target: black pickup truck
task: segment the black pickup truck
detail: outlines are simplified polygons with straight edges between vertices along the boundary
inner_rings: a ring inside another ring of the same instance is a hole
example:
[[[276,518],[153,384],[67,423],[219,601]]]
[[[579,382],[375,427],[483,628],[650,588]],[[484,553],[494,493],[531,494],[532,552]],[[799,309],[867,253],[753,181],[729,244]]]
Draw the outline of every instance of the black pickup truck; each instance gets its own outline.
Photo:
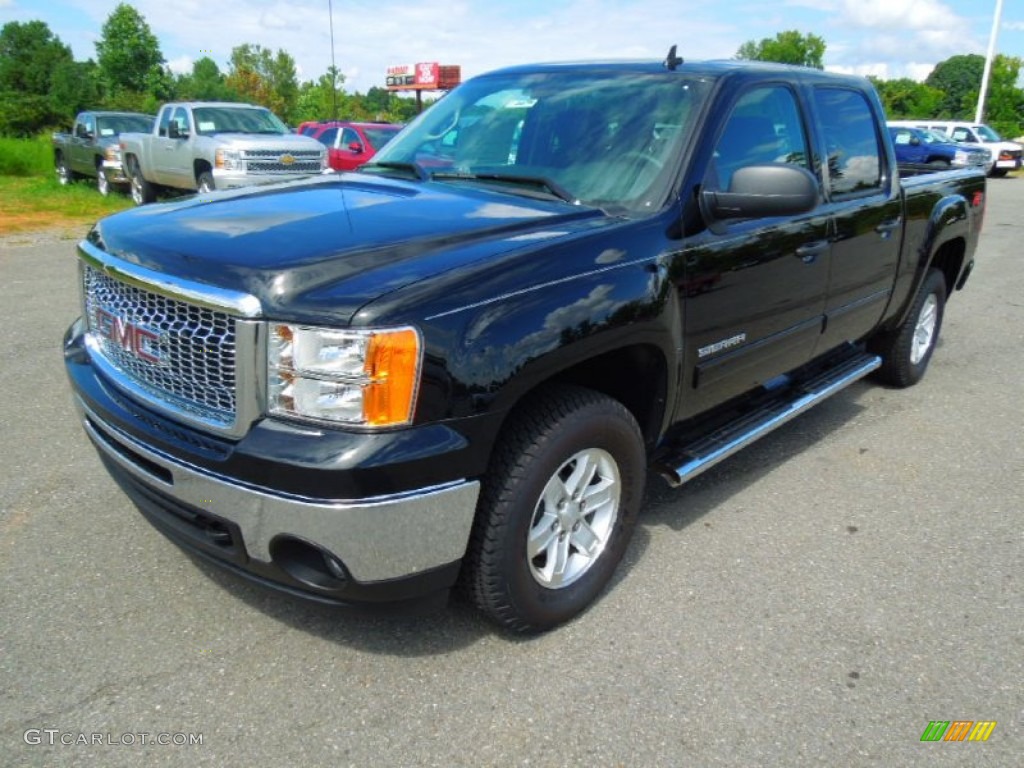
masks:
[[[877,95],[864,79],[773,65],[680,62],[673,54],[663,63],[600,63],[514,67],[469,80],[418,118],[360,171],[245,191],[222,192],[122,213],[99,222],[79,247],[84,310],[64,339],[66,367],[82,423],[108,470],[152,524],[184,548],[264,584],[320,601],[347,605],[427,599],[458,585],[490,617],[514,631],[543,631],[571,618],[598,596],[624,553],[639,511],[649,468],[679,485],[831,394],[871,373],[888,386],[905,387],[921,379],[935,348],[946,300],[970,275],[984,212],[985,180],[981,171],[953,170],[901,180]]]

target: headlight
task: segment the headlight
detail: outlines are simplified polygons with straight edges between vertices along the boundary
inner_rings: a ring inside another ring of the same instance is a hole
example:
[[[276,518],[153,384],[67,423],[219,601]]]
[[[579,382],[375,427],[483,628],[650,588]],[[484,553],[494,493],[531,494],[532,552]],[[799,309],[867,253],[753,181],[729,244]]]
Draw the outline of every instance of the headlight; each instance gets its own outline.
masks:
[[[954,162],[956,165],[965,166],[970,164],[970,155],[966,152],[958,150],[954,154]]]
[[[345,330],[276,323],[270,325],[268,337],[268,403],[271,414],[290,416],[350,425],[389,426],[408,424],[412,419],[419,380],[421,360],[421,345],[418,331],[409,327],[386,330]]]
[[[320,158],[320,163],[321,171],[326,171],[329,167],[328,157],[328,153],[326,150],[322,150]]]
[[[241,153],[239,150],[217,149],[215,155],[215,168],[231,171],[243,170],[242,165]]]
[[[107,147],[104,151],[104,159],[108,162],[112,162],[116,163],[121,161],[121,156],[120,147],[117,145],[113,145]]]

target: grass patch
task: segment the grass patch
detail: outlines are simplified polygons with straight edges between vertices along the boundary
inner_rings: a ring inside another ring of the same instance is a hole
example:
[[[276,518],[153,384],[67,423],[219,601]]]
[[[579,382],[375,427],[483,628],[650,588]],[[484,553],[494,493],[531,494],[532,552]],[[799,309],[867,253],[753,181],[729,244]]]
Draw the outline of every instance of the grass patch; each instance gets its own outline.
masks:
[[[15,176],[19,177],[42,176],[52,173],[54,165],[52,144],[50,135],[41,135],[33,139],[0,138],[0,176]]]
[[[43,229],[62,227],[83,233],[92,223],[105,216],[132,206],[131,199],[125,195],[114,193],[105,198],[99,195],[93,182],[84,180],[65,187],[60,186],[52,169],[52,158],[46,175],[22,177],[11,175],[0,175],[0,235]]]

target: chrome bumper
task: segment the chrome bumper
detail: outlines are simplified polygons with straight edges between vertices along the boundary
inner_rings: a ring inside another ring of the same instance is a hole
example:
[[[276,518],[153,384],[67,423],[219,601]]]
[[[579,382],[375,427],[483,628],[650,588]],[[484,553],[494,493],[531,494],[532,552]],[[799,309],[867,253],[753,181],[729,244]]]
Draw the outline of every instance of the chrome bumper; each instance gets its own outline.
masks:
[[[266,489],[244,485],[181,462],[144,445],[112,426],[105,424],[76,397],[86,432],[104,456],[145,485],[190,506],[234,523],[240,529],[249,558],[270,564],[272,543],[278,536],[295,537],[320,546],[340,559],[354,579],[363,583],[402,578],[459,560],[464,555],[479,492],[479,482],[465,480],[395,495],[356,500],[316,500],[276,494]],[[166,474],[162,478],[144,464],[148,461]],[[132,453],[142,458],[144,462],[132,461]]]
[[[103,160],[101,168],[101,171],[110,183],[122,184],[126,184],[130,182],[130,178],[125,174],[123,166],[120,161],[115,162],[113,161]]]

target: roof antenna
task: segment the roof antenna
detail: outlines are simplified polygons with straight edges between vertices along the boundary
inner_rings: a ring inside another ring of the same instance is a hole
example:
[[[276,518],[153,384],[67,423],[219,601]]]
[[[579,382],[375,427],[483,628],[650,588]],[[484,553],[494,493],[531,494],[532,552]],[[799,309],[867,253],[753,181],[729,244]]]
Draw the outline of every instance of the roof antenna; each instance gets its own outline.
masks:
[[[673,44],[670,49],[663,65],[669,70],[672,71],[676,70],[678,66],[684,63],[684,59],[676,55],[677,45]]]

